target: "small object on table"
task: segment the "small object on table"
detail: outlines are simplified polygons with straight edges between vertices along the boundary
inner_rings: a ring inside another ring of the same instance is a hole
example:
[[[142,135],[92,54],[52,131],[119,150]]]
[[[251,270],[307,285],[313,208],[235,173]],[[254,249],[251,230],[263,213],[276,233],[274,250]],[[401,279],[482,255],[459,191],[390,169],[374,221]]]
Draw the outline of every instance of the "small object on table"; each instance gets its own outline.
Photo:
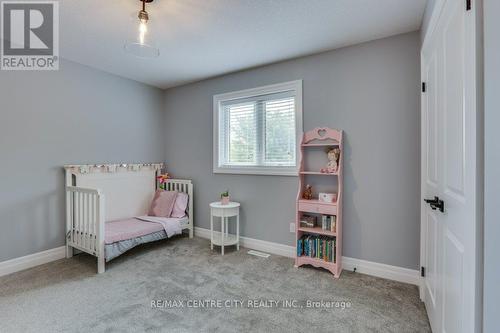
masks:
[[[239,250],[239,211],[240,203],[236,202],[228,202],[227,204],[223,204],[220,202],[214,202],[210,204],[211,218],[210,217],[211,240],[211,249],[213,250],[213,245],[221,246],[221,254],[224,255],[224,246],[236,245],[238,252]],[[229,234],[228,229],[229,218],[236,216],[236,234]],[[217,234],[214,231],[213,223],[214,217],[220,217],[221,225],[221,232]]]
[[[229,192],[227,189],[226,191],[221,193],[221,203],[222,205],[226,205],[229,204],[230,200]]]
[[[313,196],[312,191],[312,186],[308,184],[307,184],[305,189],[302,195],[302,198],[306,200],[311,200]]]

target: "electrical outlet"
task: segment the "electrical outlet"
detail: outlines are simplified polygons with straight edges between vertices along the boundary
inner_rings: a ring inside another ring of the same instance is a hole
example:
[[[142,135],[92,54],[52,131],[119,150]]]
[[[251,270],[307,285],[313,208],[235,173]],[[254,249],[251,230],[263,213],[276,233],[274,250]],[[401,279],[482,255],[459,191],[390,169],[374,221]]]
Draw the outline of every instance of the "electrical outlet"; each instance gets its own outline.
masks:
[[[289,229],[290,227],[290,232],[293,233],[295,232],[295,223],[290,223]]]

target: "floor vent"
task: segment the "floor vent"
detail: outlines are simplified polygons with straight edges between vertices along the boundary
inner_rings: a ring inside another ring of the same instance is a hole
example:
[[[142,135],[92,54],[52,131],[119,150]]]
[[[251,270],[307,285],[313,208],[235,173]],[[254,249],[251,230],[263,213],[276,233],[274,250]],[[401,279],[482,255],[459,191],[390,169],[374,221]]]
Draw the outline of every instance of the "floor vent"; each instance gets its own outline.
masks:
[[[260,257],[267,258],[271,255],[267,253],[266,253],[253,250],[250,250],[249,252],[248,250],[248,254]]]

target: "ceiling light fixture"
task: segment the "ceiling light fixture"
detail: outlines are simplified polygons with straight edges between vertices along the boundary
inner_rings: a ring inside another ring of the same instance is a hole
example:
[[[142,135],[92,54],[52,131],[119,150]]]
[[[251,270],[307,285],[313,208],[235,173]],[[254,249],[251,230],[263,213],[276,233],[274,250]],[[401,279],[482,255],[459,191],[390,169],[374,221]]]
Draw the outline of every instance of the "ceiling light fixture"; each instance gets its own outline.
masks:
[[[142,9],[139,11],[138,16],[139,22],[138,33],[135,38],[131,41],[126,41],[124,48],[126,52],[142,58],[155,58],[159,56],[160,52],[158,48],[155,44],[151,37],[151,33],[148,30],[149,13],[146,10],[146,3],[150,3],[154,0],[138,0],[142,2]]]

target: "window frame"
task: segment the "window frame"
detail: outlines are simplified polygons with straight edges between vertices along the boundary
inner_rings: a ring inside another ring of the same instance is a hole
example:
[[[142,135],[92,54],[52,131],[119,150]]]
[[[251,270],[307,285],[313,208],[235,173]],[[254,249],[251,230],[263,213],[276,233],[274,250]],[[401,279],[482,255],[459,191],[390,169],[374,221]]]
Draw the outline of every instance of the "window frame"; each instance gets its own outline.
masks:
[[[303,130],[303,112],[302,108],[303,104],[302,91],[303,85],[301,80],[286,82],[237,91],[220,94],[213,96],[213,173],[218,174],[241,174],[264,175],[298,176],[300,165],[300,147]],[[264,166],[254,165],[244,166],[224,165],[220,163],[223,157],[219,148],[220,135],[219,130],[222,127],[220,113],[222,112],[221,107],[222,103],[233,100],[256,97],[262,95],[288,92],[292,91],[295,97],[295,125],[296,139],[295,166]]]

